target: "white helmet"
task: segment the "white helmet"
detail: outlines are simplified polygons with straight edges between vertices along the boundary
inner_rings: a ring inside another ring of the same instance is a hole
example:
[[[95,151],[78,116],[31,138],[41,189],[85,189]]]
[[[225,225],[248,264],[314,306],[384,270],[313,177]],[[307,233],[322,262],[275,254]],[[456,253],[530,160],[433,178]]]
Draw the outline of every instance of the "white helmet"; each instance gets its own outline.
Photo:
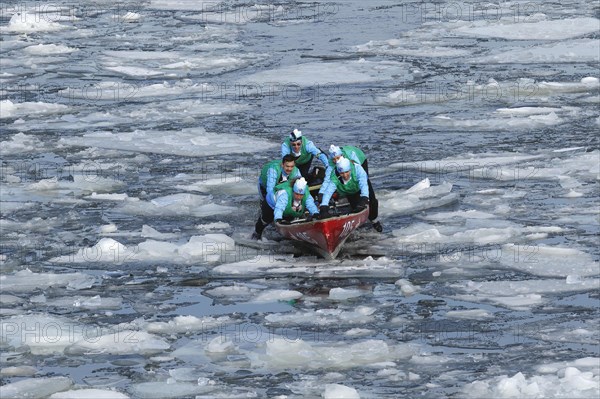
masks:
[[[337,171],[341,173],[350,171],[351,167],[351,163],[350,162],[347,158],[341,157],[336,163],[336,167]]]
[[[302,136],[302,132],[300,130],[296,129],[294,129],[290,134],[290,141],[295,141],[300,140]]]
[[[293,191],[298,194],[304,194],[306,189],[307,183],[303,176],[295,181],[293,188]]]

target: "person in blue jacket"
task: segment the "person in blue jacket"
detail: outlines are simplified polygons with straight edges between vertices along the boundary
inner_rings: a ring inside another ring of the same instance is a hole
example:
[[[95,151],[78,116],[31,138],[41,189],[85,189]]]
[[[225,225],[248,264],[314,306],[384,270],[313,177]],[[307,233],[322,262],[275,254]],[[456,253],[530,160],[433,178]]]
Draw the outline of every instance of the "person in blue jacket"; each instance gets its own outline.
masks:
[[[301,131],[295,128],[289,135],[289,137],[281,144],[281,153],[282,157],[288,154],[292,154],[295,158],[296,166],[300,171],[301,175],[307,179],[309,178],[310,167],[314,157],[317,157],[326,168],[328,164],[327,156],[318,149],[313,142],[307,139],[303,136]]]
[[[360,211],[370,205],[369,197],[372,190],[369,186],[367,173],[359,164],[352,162],[346,158],[340,157],[336,163],[336,167],[331,172],[322,186],[321,191],[322,196],[319,210],[321,219],[329,216],[329,202],[334,193],[337,192],[339,197],[346,197],[353,211]],[[380,233],[383,229],[381,223],[377,221],[378,211],[377,205],[370,207],[369,214],[369,219],[372,223],[373,228]],[[375,199],[375,205],[377,200]]]
[[[339,147],[332,144],[329,149],[329,166],[333,167],[340,157],[344,156],[343,157],[362,166],[368,176],[368,162],[367,158],[365,154],[362,150],[357,147],[347,145]]]
[[[258,179],[258,187],[260,202],[260,215],[255,225],[255,230],[251,238],[257,240],[261,239],[264,228],[273,221],[276,198],[275,199],[276,186],[281,183],[292,179],[296,179],[301,177],[299,170],[295,166],[295,157],[289,154],[284,156],[279,160],[273,160],[264,165]]]
[[[306,180],[302,177],[292,182],[285,182],[277,186],[276,201],[274,212],[274,218],[276,222],[281,223],[289,222],[294,219],[305,219],[310,222],[314,216],[318,216],[319,211],[312,196],[309,191]],[[304,215],[308,211],[308,216]]]
[[[329,163],[328,168],[325,174],[325,179],[318,195],[319,203],[322,203],[322,195],[327,181],[331,176],[335,163],[342,157],[346,158],[352,162],[361,166],[367,175],[367,183],[369,191],[369,217],[373,222],[373,228],[379,232],[383,231],[381,223],[376,221],[378,214],[378,201],[377,199],[369,177],[368,164],[368,160],[364,152],[356,146],[343,146],[339,147],[332,144],[329,149]]]

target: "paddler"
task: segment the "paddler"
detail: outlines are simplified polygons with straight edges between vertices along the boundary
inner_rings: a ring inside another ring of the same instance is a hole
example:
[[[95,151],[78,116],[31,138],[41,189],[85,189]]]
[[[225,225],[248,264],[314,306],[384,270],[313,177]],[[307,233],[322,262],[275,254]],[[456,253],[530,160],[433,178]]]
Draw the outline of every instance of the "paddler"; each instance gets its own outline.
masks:
[[[328,165],[327,156],[318,149],[313,142],[304,137],[299,129],[294,129],[281,145],[281,151],[282,157],[288,154],[292,154],[295,158],[296,166],[300,171],[301,175],[307,179],[309,179],[309,171],[313,158],[316,157],[322,162],[324,166]]]
[[[329,167],[333,168],[340,157],[348,158],[349,160],[362,166],[368,176],[368,161],[366,156],[362,150],[357,147],[348,145],[339,147],[332,144],[329,148],[328,168]]]
[[[376,197],[369,177],[368,164],[368,160],[364,152],[357,147],[348,145],[339,147],[332,144],[329,149],[329,165],[325,177],[326,182],[329,178],[334,168],[335,163],[342,157],[346,158],[356,164],[358,164],[363,168],[367,175],[367,183],[369,191],[369,207],[370,205],[369,219],[373,221],[373,226],[376,231],[381,232],[382,228],[381,223],[376,221],[378,214],[378,201]],[[325,181],[319,191],[318,198],[322,200],[322,194],[324,190]]]
[[[304,218],[309,222],[314,217],[319,215],[319,211],[308,189],[306,180],[303,177],[295,180],[293,183],[284,182],[277,186],[276,198],[276,202],[274,210],[274,218],[276,222],[280,223],[298,218]],[[305,211],[308,211],[309,215],[305,217]]]
[[[342,156],[337,159],[335,168],[331,168],[328,175],[319,192],[320,202],[320,218],[328,217],[329,213],[329,202],[333,194],[337,192],[339,197],[347,197],[352,210],[356,212],[364,209],[369,205],[369,219],[372,223],[373,228],[380,233],[383,229],[381,223],[377,221],[378,211],[378,202],[372,189],[366,172],[361,165]]]
[[[280,160],[273,160],[264,165],[261,171],[258,181],[258,188],[260,200],[260,209],[261,213],[255,225],[255,230],[251,238],[257,240],[261,239],[264,228],[273,221],[274,217],[275,200],[275,186],[291,179],[296,179],[301,177],[299,170],[295,165],[295,158],[292,154],[287,154]]]

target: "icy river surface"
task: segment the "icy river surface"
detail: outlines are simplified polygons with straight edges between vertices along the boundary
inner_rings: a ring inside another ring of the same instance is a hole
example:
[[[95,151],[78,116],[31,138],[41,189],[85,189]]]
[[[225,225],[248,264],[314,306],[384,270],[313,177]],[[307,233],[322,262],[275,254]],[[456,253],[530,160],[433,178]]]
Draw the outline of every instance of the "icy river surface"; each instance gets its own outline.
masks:
[[[0,396],[4,398],[541,398],[598,398],[600,394],[599,139],[600,9],[594,1],[418,2],[384,0],[356,1],[224,1],[160,0],[121,2],[107,0],[83,2],[2,2],[0,17],[0,155]],[[257,246],[248,242],[259,210],[256,181],[261,165],[280,156],[280,143],[294,127],[325,150],[330,144],[359,146],[368,155],[371,180],[379,197],[382,234],[367,225],[355,232],[336,261],[325,261],[283,240],[270,226]]]

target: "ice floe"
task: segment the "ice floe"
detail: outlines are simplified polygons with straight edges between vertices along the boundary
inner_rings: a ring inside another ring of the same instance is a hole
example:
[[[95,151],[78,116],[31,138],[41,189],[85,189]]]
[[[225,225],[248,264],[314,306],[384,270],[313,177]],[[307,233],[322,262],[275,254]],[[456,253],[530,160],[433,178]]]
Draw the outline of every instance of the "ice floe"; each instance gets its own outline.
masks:
[[[558,294],[593,291],[600,284],[600,280],[596,278],[589,278],[568,284],[566,279],[549,279],[514,281],[495,281],[477,282],[469,281],[455,284],[454,287],[466,293],[464,294],[458,294],[457,298],[478,303],[485,302],[489,302],[514,309],[526,310],[543,304],[548,301],[548,296]]]
[[[115,354],[119,355],[128,354],[132,354],[149,355],[157,353],[161,353],[170,348],[170,345],[163,339],[143,331],[127,330],[120,330],[92,338],[86,337],[75,342],[66,349],[70,354],[85,354],[89,355],[100,354]]]
[[[134,397],[144,399],[167,399],[194,396],[206,394],[210,396],[211,392],[215,391],[217,387],[211,384],[207,385],[200,385],[196,383],[185,382],[169,383],[165,381],[157,381],[155,382],[145,382],[133,384],[130,389],[131,392]]]
[[[547,44],[541,44],[524,48],[517,48],[474,58],[474,63],[520,63],[524,64],[541,63],[569,63],[596,62],[600,61],[600,41],[596,39],[576,39]]]
[[[429,179],[425,179],[407,190],[390,191],[388,192],[383,191],[378,194],[378,199],[381,205],[380,215],[384,216],[408,214],[415,213],[422,210],[438,207],[455,202],[458,198],[458,194],[451,192],[453,184],[445,182],[439,185],[435,186],[430,185]],[[395,168],[395,165],[390,165],[390,168]]]
[[[457,27],[452,31],[458,34],[467,36],[500,38],[511,40],[556,40],[573,38],[598,31],[598,26],[600,22],[597,18],[582,17],[580,18],[575,18],[555,20],[547,20],[520,22],[515,23],[513,19],[500,20],[492,22],[486,21],[476,21],[471,24]]]
[[[159,261],[172,263],[183,262],[216,262],[229,253],[236,253],[234,240],[223,234],[209,234],[199,236],[193,236],[185,243],[162,241],[150,239],[135,245],[126,246],[110,237],[101,238],[94,246],[81,248],[76,253],[64,255],[50,259],[53,263],[82,263],[119,264],[131,262],[148,262]]]
[[[253,367],[263,367],[269,369],[306,369],[310,370],[327,369],[344,369],[356,367],[363,367],[383,362],[409,358],[413,355],[415,348],[410,345],[400,345],[392,346],[381,340],[367,340],[354,343],[313,343],[298,339],[291,340],[281,337],[274,337],[265,343],[264,351],[248,352]]]
[[[23,49],[23,51],[29,54],[34,55],[46,55],[67,54],[72,53],[78,51],[78,48],[69,47],[64,45],[48,44],[43,44],[39,44],[30,46]]]
[[[304,324],[320,326],[351,325],[364,325],[373,322],[376,309],[366,306],[357,306],[354,310],[332,309],[328,309],[310,310],[285,314],[275,313],[270,314],[265,317],[266,321],[273,325],[291,325]]]
[[[60,274],[52,273],[35,273],[28,269],[24,269],[13,274],[3,274],[0,276],[3,292],[31,292],[37,289],[46,289],[52,287],[63,287],[75,290],[89,288],[96,283],[96,277],[82,273],[64,273]]]
[[[220,328],[235,323],[236,321],[228,316],[213,317],[207,316],[201,318],[189,315],[190,316],[178,316],[169,321],[163,322],[162,321],[150,322],[141,325],[149,332],[156,334],[194,333],[200,332],[203,333],[207,331]]]
[[[9,140],[5,140],[0,143],[0,154],[5,155],[32,152],[37,150],[44,145],[42,141],[33,135],[27,135],[23,133],[18,133],[11,136]],[[7,174],[3,171],[3,175]]]
[[[323,398],[328,399],[360,399],[360,395],[358,391],[354,388],[339,384],[326,384],[325,389],[322,395]]]
[[[2,32],[17,33],[53,32],[71,28],[69,26],[61,24],[52,20],[54,17],[47,18],[42,14],[37,13],[27,10],[27,11],[16,13],[12,16],[7,26],[2,27]]]
[[[544,365],[539,366],[538,375],[525,372],[518,372],[511,376],[503,375],[470,383],[463,387],[461,394],[468,398],[492,397],[499,398],[535,398],[551,396],[553,397],[588,398],[600,395],[600,382],[598,370],[599,358],[585,358],[557,367],[548,367]]]
[[[188,156],[208,156],[212,155],[245,153],[251,151],[245,142],[240,142],[239,137],[228,133],[210,133],[201,128],[193,128],[174,131],[139,131],[118,133],[108,132],[99,132],[89,133],[79,137],[62,138],[60,142],[65,145],[95,147],[125,151],[142,152]],[[253,138],[255,146],[265,149],[272,148],[277,144],[256,138]]]
[[[289,96],[295,96],[294,87],[323,86],[341,84],[378,82],[376,81],[388,80],[398,76],[405,76],[409,74],[407,65],[399,62],[383,61],[378,62],[361,59],[357,61],[335,62],[324,63],[320,62],[311,62],[291,65],[248,75],[241,79],[238,83],[243,84],[252,84],[265,85],[270,84],[278,86],[289,86]]]
[[[16,103],[9,100],[2,100],[0,103],[0,119],[22,117],[27,117],[35,115],[43,115],[61,113],[66,113],[71,109],[69,106],[61,104],[40,102],[28,102]]]
[[[33,398],[44,398],[55,393],[67,390],[71,388],[74,382],[68,377],[58,377],[29,378],[10,383],[0,386],[0,396],[4,399]]]
[[[63,353],[66,348],[78,341],[88,339],[93,341],[101,329],[94,326],[86,325],[65,317],[50,316],[43,314],[33,313],[31,314],[16,315],[3,319],[0,325],[0,335],[2,343],[10,348],[18,348],[26,346],[28,351],[36,355],[46,355],[56,353]]]

